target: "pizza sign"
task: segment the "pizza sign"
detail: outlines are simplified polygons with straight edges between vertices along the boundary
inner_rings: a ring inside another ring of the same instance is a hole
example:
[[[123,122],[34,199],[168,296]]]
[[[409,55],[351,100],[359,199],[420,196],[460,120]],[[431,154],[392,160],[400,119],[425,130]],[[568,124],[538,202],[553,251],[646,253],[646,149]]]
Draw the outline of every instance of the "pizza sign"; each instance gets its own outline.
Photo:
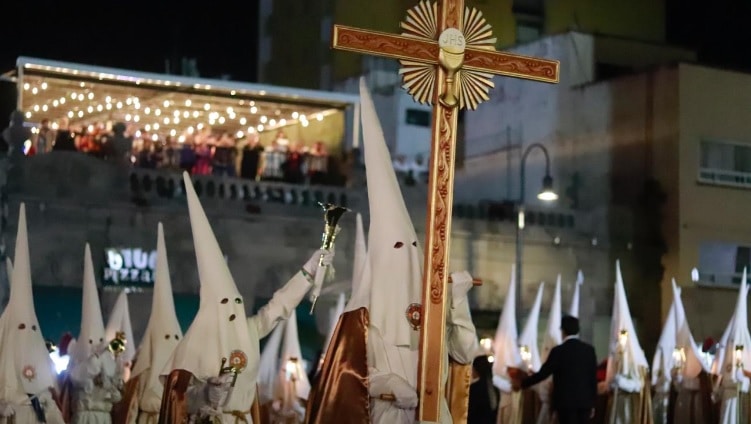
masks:
[[[156,267],[156,259],[157,255],[156,250],[146,250],[139,248],[105,248],[104,285],[133,286],[151,286],[154,282],[154,275]]]

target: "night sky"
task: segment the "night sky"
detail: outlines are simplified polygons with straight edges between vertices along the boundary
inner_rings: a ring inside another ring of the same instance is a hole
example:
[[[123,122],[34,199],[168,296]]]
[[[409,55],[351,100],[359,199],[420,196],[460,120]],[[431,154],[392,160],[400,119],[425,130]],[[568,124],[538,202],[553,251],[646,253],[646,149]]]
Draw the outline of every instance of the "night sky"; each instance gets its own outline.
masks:
[[[196,2],[202,7],[190,6],[188,2],[177,2],[173,0],[131,1],[66,2],[23,0],[3,1],[0,29],[2,44],[0,51],[0,73],[12,69],[19,55],[157,72],[165,72],[165,59],[170,58],[178,62],[181,56],[196,57],[201,76],[215,78],[227,73],[235,80],[256,81],[257,21],[258,0],[225,1],[217,0]],[[668,11],[666,26],[669,41],[699,50],[701,61],[728,68],[751,70],[751,55],[747,54],[751,39],[751,3],[747,0],[714,0],[710,2],[694,0],[666,0]]]
[[[226,1],[222,0],[196,1],[192,7],[189,2],[154,0],[148,2],[141,0],[121,1],[103,0],[95,2],[68,1],[10,0],[2,3],[0,23],[0,73],[14,68],[16,58],[20,55],[49,59],[154,72],[165,72],[165,59],[172,58],[178,64],[181,56],[197,58],[199,71],[203,77],[217,77],[227,73],[235,80],[256,81],[257,24],[258,0]]]

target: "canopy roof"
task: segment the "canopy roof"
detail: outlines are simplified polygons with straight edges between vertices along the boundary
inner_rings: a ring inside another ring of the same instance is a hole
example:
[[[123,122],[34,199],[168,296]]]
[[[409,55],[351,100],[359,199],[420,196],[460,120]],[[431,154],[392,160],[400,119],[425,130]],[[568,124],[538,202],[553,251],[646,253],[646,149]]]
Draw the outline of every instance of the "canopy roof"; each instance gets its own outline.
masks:
[[[87,126],[105,122],[133,123],[138,129],[164,137],[193,132],[206,126],[236,134],[278,130],[288,126],[299,125],[306,127],[310,121],[325,119],[329,115],[343,111],[359,103],[359,96],[348,94],[220,80],[195,78],[118,69],[24,57],[19,57],[16,70],[5,73],[4,77],[18,83],[18,108],[25,113],[27,120],[37,123],[46,118],[54,122],[67,117],[71,125]]]

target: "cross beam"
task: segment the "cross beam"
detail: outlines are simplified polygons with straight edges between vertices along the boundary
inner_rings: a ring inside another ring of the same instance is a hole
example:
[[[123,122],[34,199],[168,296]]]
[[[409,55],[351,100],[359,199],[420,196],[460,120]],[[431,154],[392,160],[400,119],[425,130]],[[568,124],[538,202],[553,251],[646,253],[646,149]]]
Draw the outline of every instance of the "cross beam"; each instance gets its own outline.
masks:
[[[333,33],[333,48],[340,50],[394,59],[414,61],[437,66],[440,48],[437,41],[417,39],[413,37],[355,28],[342,25],[335,25]],[[507,76],[550,83],[559,83],[559,65],[558,61],[489,50],[467,47],[464,54],[464,62],[461,69],[485,72],[501,76]]]
[[[422,0],[409,11],[406,21],[401,24],[406,34],[398,35],[335,25],[332,40],[333,48],[400,60],[405,87],[418,102],[433,104],[431,145],[424,269],[419,362],[417,379],[419,400],[418,419],[423,422],[438,422],[440,418],[441,401],[444,397],[441,371],[447,356],[445,345],[447,269],[453,200],[453,187],[458,110],[462,107],[475,109],[479,103],[488,99],[488,92],[493,85],[490,75],[500,75],[550,83],[559,82],[559,61],[498,52],[494,48],[495,40],[481,13],[473,9],[465,9],[463,0],[438,0],[437,4]]]

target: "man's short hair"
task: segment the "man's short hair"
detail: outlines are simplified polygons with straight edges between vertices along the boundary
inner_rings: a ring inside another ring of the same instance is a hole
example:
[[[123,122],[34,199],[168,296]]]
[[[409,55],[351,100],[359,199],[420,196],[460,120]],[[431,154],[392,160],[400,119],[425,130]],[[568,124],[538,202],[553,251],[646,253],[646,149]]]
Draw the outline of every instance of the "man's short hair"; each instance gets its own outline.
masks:
[[[578,318],[568,315],[562,316],[561,325],[561,330],[567,335],[578,335],[580,331],[579,321]]]

